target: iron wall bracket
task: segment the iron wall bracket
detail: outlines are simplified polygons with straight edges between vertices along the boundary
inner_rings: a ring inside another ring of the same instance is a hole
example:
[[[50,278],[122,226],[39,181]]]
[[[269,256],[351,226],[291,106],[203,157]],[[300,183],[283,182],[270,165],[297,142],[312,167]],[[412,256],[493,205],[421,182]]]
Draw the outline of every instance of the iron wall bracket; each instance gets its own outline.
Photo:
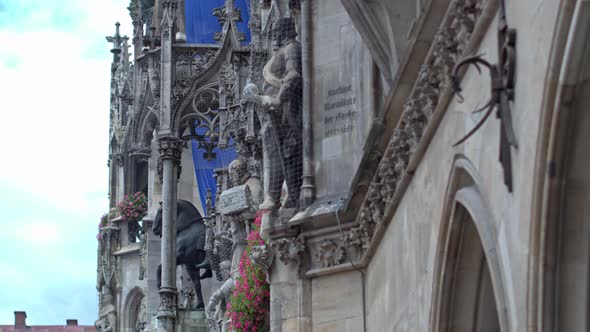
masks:
[[[459,76],[460,70],[464,67],[474,65],[480,74],[483,67],[489,70],[491,81],[491,96],[488,102],[482,107],[472,113],[486,112],[480,121],[462,138],[452,146],[461,144],[471,137],[486,121],[495,109],[497,118],[501,120],[500,145],[499,160],[503,168],[504,182],[510,193],[513,189],[512,169],[511,160],[511,147],[518,148],[516,137],[513,126],[511,113],[510,102],[514,100],[514,91],[516,56],[516,30],[509,28],[506,23],[505,6],[504,1],[501,1],[498,35],[498,64],[492,64],[479,55],[467,57],[456,64],[451,77],[455,92],[459,98],[459,102],[463,102],[464,98],[461,94],[461,89]]]

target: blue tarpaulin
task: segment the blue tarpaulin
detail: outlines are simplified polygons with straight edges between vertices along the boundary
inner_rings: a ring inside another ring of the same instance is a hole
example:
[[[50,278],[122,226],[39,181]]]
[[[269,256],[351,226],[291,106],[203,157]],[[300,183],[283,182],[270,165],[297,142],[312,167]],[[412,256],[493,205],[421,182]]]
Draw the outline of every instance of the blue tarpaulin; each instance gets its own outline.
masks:
[[[204,44],[215,44],[214,33],[222,31],[219,23],[218,18],[213,15],[213,9],[224,6],[225,0],[185,0],[185,20],[187,39],[187,43]],[[250,14],[249,7],[249,0],[235,0],[235,7],[240,9],[241,13],[242,22],[238,23],[238,30],[246,34],[247,43],[250,41],[250,33],[248,27],[248,23]]]
[[[185,18],[187,38],[187,43],[206,44],[212,44],[216,43],[214,36],[215,32],[221,32],[221,27],[217,18],[213,14],[213,9],[224,6],[225,0],[185,0]],[[223,150],[216,148],[212,151],[216,154],[216,158],[212,160],[207,160],[204,155],[205,151],[200,149],[197,141],[192,140],[191,144],[193,157],[194,168],[202,206],[206,214],[206,199],[207,189],[211,189],[213,204],[216,192],[216,183],[214,177],[214,170],[218,168],[227,167],[227,165],[237,157],[235,150],[229,147]],[[238,22],[238,30],[246,35],[246,43],[250,41],[250,33],[248,27],[248,21],[250,16],[249,5],[250,0],[234,0],[235,7],[239,9],[241,13],[242,22]],[[203,134],[202,129],[197,127],[198,134]]]
[[[191,144],[195,173],[202,207],[205,214],[207,213],[206,208],[206,201],[207,189],[211,189],[213,207],[215,205],[216,183],[214,176],[214,170],[218,168],[227,167],[227,165],[237,157],[237,154],[233,148],[229,147],[225,149],[214,148],[212,152],[216,154],[216,158],[212,160],[207,160],[204,156],[205,150],[198,147],[198,143],[196,140],[192,140]]]

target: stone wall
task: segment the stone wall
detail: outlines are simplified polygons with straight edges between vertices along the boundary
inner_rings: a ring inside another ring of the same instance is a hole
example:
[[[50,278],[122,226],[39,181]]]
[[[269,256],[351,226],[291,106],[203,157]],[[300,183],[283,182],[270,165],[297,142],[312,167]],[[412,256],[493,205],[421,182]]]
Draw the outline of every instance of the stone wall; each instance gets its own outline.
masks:
[[[500,124],[493,115],[484,126],[465,143],[453,149],[453,144],[474,126],[483,114],[472,115],[471,111],[483,105],[489,97],[489,79],[487,75],[478,75],[476,70],[468,70],[462,82],[465,103],[458,103],[457,98],[452,99],[386,231],[367,269],[367,327],[369,331],[395,330],[404,331],[427,331],[430,323],[437,261],[441,259],[442,225],[447,223],[445,211],[452,208],[455,192],[449,192],[452,171],[457,159],[470,166],[473,179],[491,217],[488,228],[477,227],[483,242],[492,244],[488,260],[497,260],[500,279],[493,282],[504,286],[502,303],[497,304],[505,313],[509,330],[520,331],[526,329],[527,305],[529,234],[532,220],[531,212],[535,151],[547,64],[558,7],[557,3],[549,1],[524,1],[512,2],[508,1],[508,24],[518,31],[516,95],[512,108],[519,149],[513,150],[514,192],[509,193],[502,180],[502,168],[498,161]],[[484,54],[492,63],[496,61],[496,21],[494,19],[475,54]],[[474,211],[484,215],[487,211]],[[539,10],[530,11],[533,6]],[[476,215],[474,219],[483,217]]]
[[[312,81],[312,127],[316,178],[317,202],[324,202],[346,197],[349,193],[352,180],[358,169],[364,145],[375,116],[374,107],[377,98],[380,98],[379,92],[373,89],[374,72],[370,55],[360,36],[339,0],[312,1],[312,46],[312,64],[313,68]]]

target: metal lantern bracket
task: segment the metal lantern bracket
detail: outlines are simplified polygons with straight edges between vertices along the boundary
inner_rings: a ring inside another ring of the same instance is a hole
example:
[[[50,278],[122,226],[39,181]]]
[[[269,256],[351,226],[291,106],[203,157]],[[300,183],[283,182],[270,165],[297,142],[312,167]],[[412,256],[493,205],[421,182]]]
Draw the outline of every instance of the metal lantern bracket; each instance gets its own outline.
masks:
[[[470,56],[460,61],[455,67],[451,76],[455,92],[459,98],[459,102],[463,102],[464,98],[461,94],[461,89],[459,75],[460,69],[473,64],[480,74],[483,67],[489,70],[491,81],[491,96],[488,102],[481,108],[472,112],[477,113],[485,111],[484,115],[474,128],[470,130],[467,134],[452,146],[461,144],[471,137],[486,121],[495,109],[497,118],[501,120],[500,146],[499,160],[503,168],[504,182],[510,193],[513,189],[511,157],[511,147],[518,148],[516,137],[513,126],[511,113],[510,102],[514,100],[514,89],[516,57],[516,30],[509,28],[506,22],[505,2],[501,0],[498,33],[498,64],[493,64],[482,58],[482,55]]]

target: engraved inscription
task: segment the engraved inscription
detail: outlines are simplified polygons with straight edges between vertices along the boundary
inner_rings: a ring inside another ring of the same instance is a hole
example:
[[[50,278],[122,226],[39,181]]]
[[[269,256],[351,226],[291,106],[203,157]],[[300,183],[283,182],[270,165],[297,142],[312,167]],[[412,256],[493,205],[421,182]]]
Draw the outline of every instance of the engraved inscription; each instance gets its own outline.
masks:
[[[219,198],[217,205],[218,210],[224,215],[230,215],[239,213],[244,211],[248,209],[251,205],[251,196],[250,191],[247,185],[240,185],[223,191]]]
[[[327,101],[324,105],[324,139],[333,136],[351,134],[355,128],[358,116],[358,112],[355,110],[356,102],[356,97],[353,93],[351,84],[330,89],[327,91],[326,96]]]

